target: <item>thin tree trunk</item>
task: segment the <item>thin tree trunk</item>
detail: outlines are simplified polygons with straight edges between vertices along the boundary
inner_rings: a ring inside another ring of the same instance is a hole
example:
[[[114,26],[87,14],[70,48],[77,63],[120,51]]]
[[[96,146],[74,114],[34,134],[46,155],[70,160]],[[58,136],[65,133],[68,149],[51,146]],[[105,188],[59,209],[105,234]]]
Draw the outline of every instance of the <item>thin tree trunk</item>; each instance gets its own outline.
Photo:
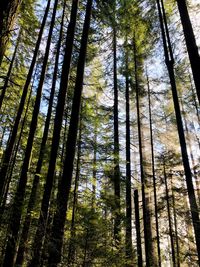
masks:
[[[138,267],[142,267],[143,265],[142,253],[141,238],[141,230],[140,223],[139,206],[139,201],[138,190],[134,190],[134,198],[135,214],[135,223],[136,229],[137,245],[137,253],[138,263]]]
[[[154,155],[154,150],[153,133],[152,120],[151,101],[150,88],[148,74],[147,77],[147,81],[148,93],[149,111],[149,116],[150,134],[151,150],[152,168],[153,181],[154,199],[155,216],[156,226],[156,238],[157,244],[158,262],[158,266],[161,267],[161,260],[160,241],[159,229],[158,214],[157,197],[156,178],[155,168]]]
[[[117,74],[117,43],[116,30],[116,26],[114,26],[113,29],[113,71],[114,91],[114,184],[115,204],[115,209],[114,230],[114,235],[117,246],[120,238],[120,236],[119,238],[120,230],[120,178],[119,157],[119,136],[118,107],[118,95]]]
[[[199,107],[197,106],[199,106],[197,101],[195,92],[194,91],[192,80],[191,76],[189,76],[191,88],[192,94],[193,103],[196,111],[196,114],[198,119],[199,125],[200,123],[200,116]]]
[[[2,132],[1,130],[1,135],[0,146],[0,150],[2,150],[3,142],[4,137],[6,132],[6,128],[8,127],[5,126],[1,128],[3,128]]]
[[[168,185],[167,180],[167,176],[165,166],[165,162],[164,165],[164,176],[165,190],[166,196],[167,208],[167,212],[169,227],[169,232],[171,248],[172,255],[172,259],[173,267],[176,267],[176,261],[175,250],[173,236],[173,230],[171,216],[170,208],[169,195]]]
[[[197,256],[195,252],[196,249],[194,235],[192,223],[189,204],[188,202],[188,198],[187,195],[184,195],[184,205],[185,215],[186,227],[187,234],[186,232],[188,243],[188,247],[186,248],[188,252],[188,255],[187,255],[190,260],[190,263],[194,261],[198,261],[196,256]],[[182,187],[185,188],[185,185],[184,180],[183,178]]]
[[[200,205],[200,184],[198,176],[195,172],[195,164],[194,157],[192,151],[192,147],[190,138],[189,133],[188,126],[186,118],[186,114],[184,108],[183,102],[182,100],[182,96],[181,99],[181,104],[182,108],[183,120],[185,125],[186,137],[188,141],[188,145],[190,153],[190,156],[193,168],[193,174],[195,181],[196,185],[196,189],[197,195],[199,202],[199,207]]]
[[[64,229],[65,221],[70,189],[71,189],[71,185],[75,153],[76,143],[78,128],[80,109],[81,99],[83,86],[84,70],[86,55],[88,38],[90,26],[91,13],[92,9],[92,0],[88,0],[87,2],[85,18],[82,35],[80,52],[78,61],[76,81],[75,85],[71,116],[66,145],[66,153],[63,174],[58,190],[57,199],[57,205],[53,223],[52,236],[50,241],[49,252],[49,258],[48,267],[57,267],[57,266],[61,259],[61,253],[63,241]]]
[[[28,111],[30,107],[30,103],[32,94],[32,90],[33,86],[32,86],[30,91],[24,116],[22,123],[20,132],[17,143],[15,147],[15,151],[11,163],[12,161],[12,163],[9,170],[9,174],[6,180],[5,188],[3,189],[3,193],[4,193],[2,197],[1,196],[2,202],[1,204],[0,202],[0,221],[5,209],[6,202],[9,189],[10,181],[11,183],[12,176],[16,161],[18,150],[22,137],[23,132],[27,117]]]
[[[51,40],[54,26],[57,8],[58,0],[55,0],[53,12],[48,37],[43,63],[39,82],[33,111],[28,139],[26,147],[25,154],[18,185],[14,200],[13,207],[10,218],[10,223],[9,227],[10,229],[6,249],[3,266],[6,267],[13,266],[17,243],[23,207],[25,193],[27,181],[27,174],[29,166],[34,137],[36,131],[39,112],[41,99],[42,91],[48,60],[50,49]]]
[[[0,195],[2,195],[2,192],[6,178],[7,173],[14,146],[16,139],[19,125],[23,111],[26,99],[28,93],[28,89],[30,84],[36,61],[42,37],[43,32],[48,14],[51,0],[48,0],[47,6],[45,11],[38,38],[32,60],[27,77],[24,87],[20,102],[19,107],[12,131],[11,132],[11,136],[7,144],[6,150],[4,152],[1,168],[0,173],[0,178],[1,176],[0,183]]]
[[[62,37],[63,31],[64,15],[65,11],[65,7],[64,5],[59,37],[59,38],[57,46],[56,53],[55,63],[53,77],[51,91],[49,101],[47,114],[43,133],[42,142],[40,148],[40,152],[37,164],[36,171],[33,183],[30,197],[28,205],[27,212],[24,222],[23,228],[17,255],[16,264],[17,266],[21,266],[23,262],[24,258],[24,253],[26,249],[26,247],[28,236],[29,230],[31,223],[31,212],[33,209],[35,205],[38,186],[39,184],[41,171],[44,157],[45,153],[46,141],[47,143],[49,128],[50,126],[51,116],[55,91],[58,68],[60,52]]]
[[[84,249],[84,258],[83,262],[82,267],[87,267],[88,265],[87,258],[88,244],[89,229],[87,227],[86,232],[85,246]]]
[[[1,201],[2,199],[2,202],[0,202],[1,207],[0,210],[0,216],[2,216],[4,211],[6,201],[10,183],[12,178],[13,171],[15,166],[17,155],[19,147],[22,137],[24,129],[25,124],[27,119],[29,108],[30,110],[30,105],[32,93],[34,83],[37,71],[37,64],[33,78],[32,84],[30,90],[29,96],[27,102],[25,113],[21,124],[21,127],[18,139],[16,146],[15,144],[14,154],[12,158],[11,163],[12,163],[8,171],[9,171],[8,176],[6,179],[6,182],[2,192],[3,194],[0,198]]]
[[[76,169],[75,182],[73,194],[73,204],[72,217],[70,233],[69,247],[68,252],[68,266],[71,266],[71,262],[73,265],[73,263],[75,256],[75,248],[74,241],[76,233],[75,224],[75,216],[77,205],[78,187],[79,180],[80,174],[80,168],[81,150],[81,138],[82,132],[81,119],[80,117],[80,122],[79,135],[77,157]]]
[[[53,218],[54,211],[56,204],[56,197],[57,187],[60,181],[60,176],[55,175],[51,197],[49,211],[47,221],[46,230],[44,239],[43,244],[41,255],[40,267],[41,267],[44,265],[45,267],[48,260],[48,247],[49,239],[51,235],[51,233]]]
[[[45,232],[46,225],[48,213],[49,203],[53,184],[56,161],[59,144],[61,128],[62,127],[63,115],[65,104],[66,95],[68,86],[68,82],[71,60],[73,46],[75,29],[76,23],[78,4],[78,0],[73,0],[72,3],[71,13],[66,40],[66,45],[64,58],[61,77],[60,86],[57,104],[56,110],[56,114],[54,122],[53,138],[52,141],[49,165],[43,197],[42,202],[41,210],[36,233],[33,244],[33,256],[31,261],[28,267],[35,267],[39,266],[41,254],[41,249]]]
[[[173,215],[174,219],[174,230],[175,234],[176,246],[176,259],[177,267],[180,267],[180,256],[179,241],[178,234],[177,219],[177,215],[175,203],[175,199],[173,186],[172,177],[172,173],[170,176],[171,180],[171,184],[172,198]]]
[[[128,66],[128,52],[126,52],[126,90],[125,94],[126,102],[126,255],[127,261],[126,266],[133,266],[132,259],[133,261],[132,241],[132,202],[131,181],[131,161],[130,134],[130,100],[129,87]]]
[[[62,177],[62,174],[64,162],[65,148],[66,139],[67,131],[68,115],[69,115],[68,112],[69,114],[68,110],[69,112],[69,107],[67,107],[67,108],[64,114],[65,114],[64,117],[64,133],[62,143],[61,155],[60,159],[61,165],[59,175],[59,177]]]
[[[137,54],[135,40],[134,41],[134,55],[135,75],[135,79],[136,97],[137,117],[138,133],[139,145],[140,165],[141,184],[142,190],[142,199],[143,215],[144,235],[145,247],[146,265],[147,267],[154,266],[155,266],[153,255],[152,236],[151,225],[150,214],[149,205],[147,205],[147,196],[145,190],[146,185],[147,187],[146,177],[145,179],[144,165],[142,137],[142,133],[141,120],[140,115],[141,117],[140,108],[140,98],[139,94],[140,94],[139,90],[138,73],[138,67]]]
[[[195,85],[198,98],[200,105],[200,56],[198,50],[198,46],[197,46],[195,37],[190,19],[189,14],[187,7],[186,0],[177,0],[177,3],[181,19],[184,34],[187,48],[191,66],[192,71]]]
[[[8,71],[6,75],[4,84],[2,90],[1,88],[0,104],[0,111],[2,107],[2,105],[6,91],[6,90],[8,87],[8,86],[10,79],[11,74],[13,67],[14,62],[16,57],[16,55],[18,48],[20,40],[21,34],[21,30],[19,30],[19,33],[17,38],[15,47],[14,51],[9,67]]]
[[[169,36],[166,20],[165,19],[163,23],[163,14],[165,14],[163,2],[162,2],[162,11],[161,9],[159,0],[157,0],[161,30],[162,34],[163,42],[165,57],[166,64],[168,69],[169,75],[172,91],[173,98],[178,131],[181,150],[183,163],[186,179],[187,189],[189,198],[190,206],[191,211],[196,243],[199,262],[200,265],[200,223],[198,209],[194,189],[191,170],[189,162],[186,143],[181,115],[178,97],[175,79],[174,70],[174,60],[170,41]],[[168,33],[168,35],[165,34]],[[167,40],[166,38],[167,35]]]
[[[8,43],[13,27],[16,16],[21,0],[1,0],[0,5],[0,67],[2,62]]]
[[[95,209],[96,194],[97,180],[97,126],[98,128],[97,118],[98,114],[97,113],[97,108],[96,106],[95,113],[95,124],[94,129],[93,146],[93,172],[92,189],[92,210],[94,213]],[[95,105],[96,103],[96,95],[95,97]]]

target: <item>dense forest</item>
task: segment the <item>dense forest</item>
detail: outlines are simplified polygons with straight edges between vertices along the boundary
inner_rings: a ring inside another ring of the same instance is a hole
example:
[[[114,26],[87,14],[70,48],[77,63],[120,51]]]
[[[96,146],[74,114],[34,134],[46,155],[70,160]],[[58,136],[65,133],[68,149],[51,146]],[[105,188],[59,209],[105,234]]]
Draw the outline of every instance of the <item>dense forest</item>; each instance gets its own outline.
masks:
[[[200,266],[200,83],[200,0],[0,0],[0,221],[0,267],[56,267],[60,266],[79,267],[169,267]]]

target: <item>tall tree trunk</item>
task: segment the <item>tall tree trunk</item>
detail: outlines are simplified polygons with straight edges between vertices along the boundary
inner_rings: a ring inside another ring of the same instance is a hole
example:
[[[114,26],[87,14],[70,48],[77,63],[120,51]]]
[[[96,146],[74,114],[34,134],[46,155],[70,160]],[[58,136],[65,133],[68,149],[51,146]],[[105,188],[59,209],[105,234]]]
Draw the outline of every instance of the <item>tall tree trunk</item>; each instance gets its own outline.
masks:
[[[0,67],[8,44],[13,27],[16,15],[20,4],[22,0],[1,0],[0,5]]]
[[[84,72],[85,61],[86,57],[87,45],[89,32],[92,7],[92,0],[88,0],[87,2],[85,18],[82,35],[81,42],[80,52],[78,61],[76,81],[75,85],[71,116],[66,145],[66,152],[64,168],[63,173],[60,184],[58,188],[57,201],[57,205],[55,214],[53,222],[52,235],[50,242],[49,249],[49,258],[48,267],[57,267],[57,266],[61,259],[61,253],[63,241],[64,229],[65,221],[70,189],[71,189],[71,185],[75,153],[76,143],[78,128],[80,109],[81,100],[83,84]]]
[[[32,94],[33,84],[32,84],[28,99],[26,108],[20,131],[17,143],[14,150],[14,154],[12,158],[11,163],[12,163],[9,169],[9,171],[8,176],[6,180],[5,187],[3,190],[3,196],[1,197],[2,201],[2,203],[0,203],[0,221],[5,209],[6,202],[9,189],[10,181],[11,183],[12,176],[16,161],[18,150],[22,137],[25,124],[27,119],[28,111],[30,108],[30,103]]]
[[[71,266],[71,263],[73,266],[73,262],[75,258],[75,248],[74,241],[76,233],[75,224],[75,216],[77,205],[78,190],[78,186],[80,174],[80,169],[81,151],[81,140],[82,132],[81,119],[80,117],[79,135],[78,145],[77,150],[78,148],[77,154],[76,173],[75,178],[75,182],[73,194],[73,201],[72,216],[70,234],[69,246],[68,253],[68,266]]]
[[[191,76],[189,76],[191,88],[192,94],[193,103],[196,111],[196,114],[198,119],[199,125],[200,123],[200,116],[199,107],[197,106],[199,106],[197,101],[196,96],[193,85]]]
[[[119,242],[120,226],[120,179],[119,158],[119,138],[118,107],[118,95],[117,74],[117,42],[116,31],[116,27],[114,24],[113,31],[113,72],[114,92],[114,184],[115,204],[115,210],[114,229],[114,233],[116,244]]]
[[[134,56],[135,74],[135,78],[136,98],[137,118],[138,133],[139,145],[140,165],[141,184],[142,190],[142,198],[143,216],[144,236],[145,246],[146,266],[150,267],[151,266],[155,266],[155,264],[153,254],[152,234],[151,227],[150,210],[149,206],[147,202],[147,195],[145,191],[145,187],[147,186],[147,182],[145,177],[144,166],[144,157],[143,152],[142,135],[141,118],[140,105],[139,87],[138,74],[138,66],[137,53],[135,41],[134,39]]]
[[[8,87],[8,86],[10,79],[11,74],[13,67],[14,62],[15,60],[18,47],[20,40],[21,34],[21,30],[19,30],[19,33],[17,38],[15,47],[14,51],[9,67],[8,71],[6,75],[4,84],[2,90],[1,88],[0,104],[0,111],[2,106],[3,101],[6,91],[6,90]]]
[[[169,192],[168,188],[167,177],[165,165],[165,161],[164,163],[164,177],[165,189],[167,205],[167,212],[169,227],[169,234],[171,247],[172,259],[173,267],[176,267],[176,262],[175,249],[173,235],[174,237],[173,233],[173,229],[171,215],[170,207]]]
[[[186,136],[188,143],[188,145],[190,153],[190,158],[192,163],[193,171],[193,176],[195,180],[196,185],[196,189],[199,205],[200,207],[200,182],[198,176],[195,172],[195,162],[194,157],[192,152],[192,148],[191,141],[189,134],[188,126],[186,118],[186,113],[184,109],[183,101],[182,100],[182,96],[181,98],[181,104],[182,108],[183,120],[185,127]]]
[[[55,92],[57,76],[59,60],[61,44],[63,32],[64,15],[65,11],[65,7],[64,5],[61,24],[59,38],[57,46],[56,53],[55,63],[53,77],[51,91],[48,105],[48,109],[43,134],[42,140],[40,148],[40,152],[37,164],[36,171],[31,191],[31,193],[28,205],[26,217],[25,218],[23,227],[19,246],[17,255],[16,264],[17,266],[21,266],[23,262],[24,258],[24,253],[26,249],[26,247],[31,220],[31,213],[35,205],[38,186],[39,184],[41,171],[45,152],[46,143],[48,138],[48,134],[49,130],[52,112],[54,96]]]
[[[142,267],[143,265],[142,253],[141,238],[141,230],[140,223],[139,206],[139,201],[138,190],[134,190],[134,198],[135,214],[135,223],[136,229],[137,245],[137,253],[138,263],[138,267]]]
[[[159,229],[158,214],[157,197],[156,178],[155,168],[154,155],[154,150],[153,133],[152,120],[151,101],[150,88],[148,74],[147,77],[147,81],[148,93],[149,111],[149,117],[150,133],[151,151],[152,168],[153,182],[154,200],[155,217],[156,225],[156,238],[157,244],[158,262],[158,266],[161,267],[161,260],[160,241]]]
[[[15,165],[18,151],[22,137],[24,129],[28,114],[28,112],[31,107],[30,105],[31,101],[32,94],[34,83],[36,77],[37,69],[38,65],[37,64],[33,78],[32,83],[30,90],[29,95],[27,102],[26,108],[23,119],[21,123],[21,127],[17,142],[15,146],[13,155],[11,161],[8,172],[8,176],[6,179],[6,181],[4,187],[2,191],[3,195],[0,198],[3,201],[1,202],[0,203],[0,216],[2,216],[3,215],[6,202],[9,189],[9,186],[12,178],[13,172]]]
[[[61,77],[60,86],[57,103],[56,112],[54,123],[53,137],[52,141],[48,172],[47,174],[42,203],[39,220],[36,233],[34,240],[33,247],[33,256],[31,261],[29,267],[35,267],[39,266],[40,259],[41,255],[41,249],[45,232],[46,225],[50,198],[53,184],[56,161],[59,144],[64,111],[66,95],[68,86],[68,79],[70,68],[72,52],[73,47],[74,37],[76,23],[78,4],[78,0],[73,0],[72,3],[71,14],[67,32],[65,53],[64,58]]]
[[[26,99],[28,93],[28,89],[30,84],[36,61],[42,37],[43,32],[48,14],[50,6],[51,0],[48,0],[47,6],[44,15],[39,34],[32,60],[27,77],[24,87],[20,102],[19,107],[12,131],[11,130],[11,135],[6,147],[6,149],[3,156],[0,173],[0,178],[1,176],[0,183],[0,195],[2,195],[2,192],[6,178],[7,173],[14,146],[16,141],[17,134],[19,125],[23,111]]]
[[[197,262],[196,248],[194,234],[191,217],[189,204],[188,201],[187,195],[184,195],[184,208],[185,212],[186,230],[186,234],[188,242],[187,243],[188,247],[186,249],[188,252],[188,257],[190,260],[190,262]],[[185,183],[183,178],[182,187],[185,188]]]
[[[173,184],[172,174],[171,173],[170,177],[172,197],[172,205],[173,209],[174,225],[174,229],[176,245],[176,259],[177,267],[180,267],[180,254],[179,243],[178,232],[177,219],[177,215],[175,201],[175,197],[174,193]]]
[[[189,199],[193,225],[194,229],[199,263],[200,265],[200,222],[198,210],[194,189],[191,170],[189,162],[186,143],[180,109],[178,97],[176,85],[174,71],[174,61],[171,44],[169,37],[168,27],[166,20],[167,19],[163,20],[165,13],[163,2],[162,2],[162,10],[161,8],[159,0],[157,0],[157,3],[159,15],[161,29],[166,63],[168,70],[171,85],[174,104],[176,118],[180,144],[182,156],[183,163],[186,179],[187,188]]]
[[[95,124],[94,128],[93,145],[93,172],[92,189],[92,208],[91,206],[93,213],[95,210],[96,193],[97,183],[97,131],[98,125],[97,118],[98,114],[97,111],[97,107],[95,107]],[[95,97],[95,105],[96,103],[96,95]]]
[[[126,255],[127,261],[126,266],[133,266],[132,259],[133,261],[132,240],[132,202],[131,181],[131,157],[130,136],[130,100],[129,87],[128,66],[128,53],[126,50],[126,90],[125,94],[126,102]]]
[[[22,213],[25,193],[27,181],[27,174],[30,162],[31,153],[35,134],[37,126],[37,122],[39,113],[41,98],[43,85],[45,77],[46,70],[50,49],[51,41],[55,20],[58,2],[58,0],[55,0],[53,12],[48,37],[42,68],[35,101],[30,128],[28,139],[26,147],[25,154],[17,189],[15,196],[10,219],[10,223],[9,227],[10,229],[6,249],[3,266],[5,267],[9,267],[13,266],[16,248]]]
[[[177,3],[181,19],[184,34],[187,48],[191,66],[192,71],[195,85],[199,102],[200,105],[200,56],[198,51],[198,47],[196,43],[195,37],[190,19],[189,14],[187,7],[186,0],[177,0]]]

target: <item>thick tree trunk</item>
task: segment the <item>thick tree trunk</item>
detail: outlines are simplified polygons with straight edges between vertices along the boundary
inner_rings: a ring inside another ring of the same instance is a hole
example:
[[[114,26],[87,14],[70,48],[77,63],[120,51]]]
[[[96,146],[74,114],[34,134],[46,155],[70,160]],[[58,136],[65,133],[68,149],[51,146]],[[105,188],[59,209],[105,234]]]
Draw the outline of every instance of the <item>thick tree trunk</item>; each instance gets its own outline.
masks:
[[[160,240],[159,229],[158,214],[157,197],[156,178],[155,168],[154,155],[154,150],[153,133],[152,120],[151,101],[150,88],[148,74],[147,77],[147,81],[148,93],[149,111],[149,116],[150,134],[151,150],[152,168],[153,182],[154,200],[155,217],[156,225],[156,238],[157,244],[158,262],[158,266],[161,267],[161,259]]]
[[[25,154],[17,189],[15,196],[10,219],[10,226],[9,224],[10,229],[7,243],[3,266],[7,267],[11,267],[14,263],[14,259],[16,251],[16,248],[22,213],[25,193],[27,181],[27,174],[29,166],[34,137],[36,131],[39,112],[41,99],[42,91],[48,60],[50,49],[51,41],[56,14],[58,2],[58,0],[55,0],[54,8],[50,27],[48,37],[42,68],[35,101],[30,128],[28,139],[26,147]]]
[[[10,160],[12,155],[13,150],[16,140],[19,125],[23,111],[26,100],[27,94],[28,94],[28,90],[31,80],[35,65],[42,37],[43,32],[48,14],[51,0],[48,0],[47,6],[44,15],[37,41],[35,48],[34,54],[32,60],[27,77],[24,87],[20,102],[19,107],[12,131],[11,130],[11,135],[9,141],[8,141],[6,149],[4,153],[0,172],[0,178],[1,176],[0,183],[0,196],[2,196],[4,186],[6,178]]]
[[[64,168],[63,173],[60,184],[58,188],[57,201],[57,205],[53,223],[52,234],[49,247],[49,260],[48,267],[57,267],[57,266],[61,259],[61,253],[63,241],[64,229],[65,221],[70,189],[71,189],[71,185],[75,152],[78,127],[80,110],[82,91],[83,86],[84,70],[86,55],[88,38],[90,26],[91,13],[92,9],[92,0],[88,0],[87,2],[85,19],[83,29],[80,52],[78,61],[76,81],[75,85],[71,116],[66,145],[66,152]]]
[[[177,3],[181,19],[184,34],[187,48],[191,66],[192,71],[195,85],[199,102],[200,105],[200,57],[197,44],[196,43],[195,37],[190,19],[189,14],[187,7],[186,0],[177,0]]]
[[[33,245],[33,256],[29,266],[35,267],[39,266],[40,259],[41,255],[41,249],[45,232],[46,225],[48,214],[49,203],[53,184],[56,161],[59,144],[64,111],[66,95],[68,86],[68,81],[71,61],[75,30],[77,14],[78,4],[78,0],[73,0],[72,3],[71,13],[66,40],[66,45],[64,59],[62,69],[61,79],[59,92],[57,105],[56,110],[56,114],[54,122],[53,138],[52,141],[49,165],[43,197],[39,220],[35,237]]]
[[[161,8],[159,0],[157,0],[158,11],[159,13],[160,25],[162,34],[164,50],[165,54],[165,59],[168,70],[172,92],[174,104],[176,118],[179,138],[181,150],[183,163],[186,179],[187,188],[190,206],[192,217],[193,224],[198,255],[199,263],[200,265],[200,222],[198,210],[194,189],[191,170],[189,162],[186,143],[181,114],[176,85],[175,79],[174,68],[174,60],[169,35],[168,28],[166,20],[162,21],[165,13],[163,2],[162,2],[162,10]]]
[[[15,20],[17,13],[19,7],[22,0],[1,0],[0,5],[0,67],[8,44]]]

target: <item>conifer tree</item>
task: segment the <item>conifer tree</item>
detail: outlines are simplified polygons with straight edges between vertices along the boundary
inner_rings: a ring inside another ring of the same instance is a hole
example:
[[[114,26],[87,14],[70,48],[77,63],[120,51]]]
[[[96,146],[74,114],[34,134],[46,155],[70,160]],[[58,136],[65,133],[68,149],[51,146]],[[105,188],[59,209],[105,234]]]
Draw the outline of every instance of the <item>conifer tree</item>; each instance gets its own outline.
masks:
[[[80,51],[79,56],[77,68],[77,73],[73,99],[71,116],[69,128],[66,145],[66,151],[64,167],[63,173],[58,189],[56,210],[53,222],[52,233],[49,246],[49,257],[48,266],[55,267],[57,266],[61,259],[61,251],[62,247],[66,214],[68,202],[72,179],[73,167],[74,160],[78,127],[80,111],[81,99],[83,86],[84,70],[86,55],[88,38],[89,34],[91,16],[92,6],[92,0],[87,0],[86,11],[82,34]]]

